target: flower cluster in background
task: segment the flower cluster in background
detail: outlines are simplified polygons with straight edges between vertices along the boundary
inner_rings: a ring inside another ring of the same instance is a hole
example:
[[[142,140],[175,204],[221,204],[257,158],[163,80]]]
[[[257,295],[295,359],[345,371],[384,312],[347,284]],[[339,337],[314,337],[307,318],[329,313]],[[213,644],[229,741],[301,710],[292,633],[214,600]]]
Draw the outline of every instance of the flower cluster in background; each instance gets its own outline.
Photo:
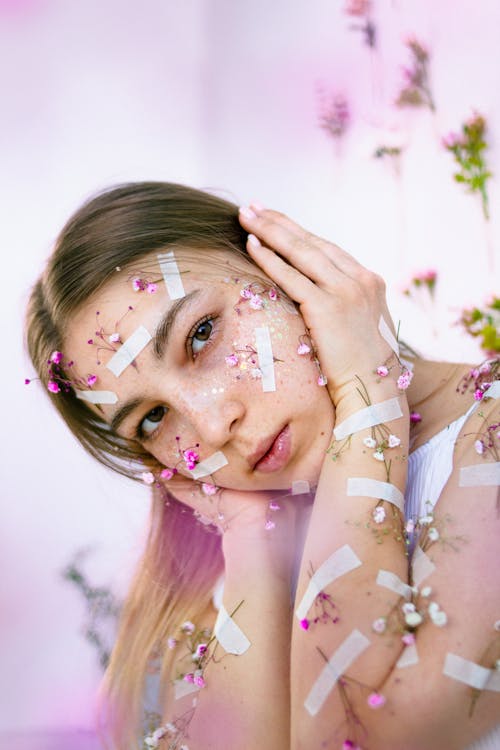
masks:
[[[359,19],[359,23],[354,23],[349,26],[350,30],[358,31],[362,34],[363,40],[368,47],[373,48],[376,46],[376,28],[374,23],[370,16],[372,8],[371,0],[347,0],[344,7],[344,11],[346,15]]]
[[[319,122],[320,126],[327,134],[335,139],[340,139],[348,129],[351,120],[348,102],[345,96],[341,94],[335,94],[327,101],[323,92],[320,92],[322,103],[321,101]]]
[[[483,308],[476,307],[464,309],[458,322],[469,335],[479,339],[482,350],[489,356],[500,353],[500,297],[494,296],[484,304]]]
[[[411,61],[409,66],[403,66],[402,70],[404,79],[404,84],[399,93],[396,103],[399,107],[426,107],[434,112],[436,108],[430,87],[429,72],[429,62],[430,58],[429,53],[425,46],[413,36],[406,38],[406,44],[411,56]]]

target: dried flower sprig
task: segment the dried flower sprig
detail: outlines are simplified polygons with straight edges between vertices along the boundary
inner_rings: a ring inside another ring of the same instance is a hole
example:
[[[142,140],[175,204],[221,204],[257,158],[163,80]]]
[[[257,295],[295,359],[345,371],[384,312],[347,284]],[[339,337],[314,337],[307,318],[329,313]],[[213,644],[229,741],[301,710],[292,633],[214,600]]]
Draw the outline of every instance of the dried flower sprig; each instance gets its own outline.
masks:
[[[70,378],[67,373],[73,368],[75,364],[73,360],[66,360],[62,352],[57,350],[52,353],[47,361],[47,371],[48,375],[47,388],[51,393],[55,394],[63,392],[70,393],[77,389],[90,389],[94,386],[98,379],[95,374],[89,374],[84,378],[77,376]],[[40,378],[25,378],[24,383],[27,385]]]
[[[428,107],[433,113],[436,109],[430,86],[429,73],[429,63],[430,57],[429,52],[426,47],[413,36],[409,36],[405,41],[406,46],[410,52],[411,58],[410,65],[402,68],[404,79],[404,84],[400,92],[396,101],[396,105],[400,107]]]
[[[487,167],[484,152],[487,148],[486,133],[487,127],[485,117],[475,112],[474,115],[464,122],[461,127],[461,134],[451,132],[442,139],[442,144],[446,150],[453,154],[455,164],[458,168],[454,175],[455,181],[464,185],[470,193],[476,193],[480,195],[484,219],[489,220],[488,195],[486,185],[492,174]]]
[[[486,360],[477,366],[473,368],[462,377],[455,391],[462,394],[469,393],[474,393],[474,400],[481,401],[493,381],[500,380],[500,357]]]
[[[433,298],[435,293],[436,285],[438,278],[438,272],[434,269],[427,269],[415,273],[410,280],[407,286],[403,291],[406,296],[416,298],[414,293],[418,293],[423,289],[427,290],[431,298]]]
[[[469,335],[480,340],[480,345],[487,355],[491,356],[500,353],[500,297],[494,296],[486,301],[483,308],[476,307],[464,309],[458,322]]]
[[[331,137],[337,140],[341,139],[348,130],[351,120],[349,105],[347,98],[343,95],[339,93],[327,96],[321,89],[319,93],[320,99],[319,127],[323,130]]]
[[[361,33],[365,44],[372,49],[375,48],[377,35],[375,25],[370,16],[372,7],[372,0],[346,0],[344,8],[344,13],[351,17],[358,18],[360,22],[349,26],[350,30]]]

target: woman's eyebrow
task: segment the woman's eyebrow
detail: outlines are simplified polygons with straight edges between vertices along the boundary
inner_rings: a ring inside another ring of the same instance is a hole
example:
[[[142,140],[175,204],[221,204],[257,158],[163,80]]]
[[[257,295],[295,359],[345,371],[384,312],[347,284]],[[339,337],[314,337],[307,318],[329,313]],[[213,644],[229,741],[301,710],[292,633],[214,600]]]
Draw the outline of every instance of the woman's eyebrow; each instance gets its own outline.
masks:
[[[163,316],[157,326],[152,340],[153,346],[153,351],[156,359],[160,360],[163,356],[164,352],[168,345],[169,338],[177,317],[186,305],[192,302],[201,293],[202,289],[196,289],[176,301]]]

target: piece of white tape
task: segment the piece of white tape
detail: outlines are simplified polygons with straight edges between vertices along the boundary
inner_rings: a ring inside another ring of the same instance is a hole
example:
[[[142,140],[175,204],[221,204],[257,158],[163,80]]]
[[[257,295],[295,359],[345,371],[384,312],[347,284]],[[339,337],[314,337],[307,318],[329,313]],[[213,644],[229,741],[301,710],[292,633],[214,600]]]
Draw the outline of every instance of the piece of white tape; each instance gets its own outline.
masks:
[[[333,433],[336,440],[340,440],[348,437],[354,433],[367,428],[402,417],[403,415],[398,397],[395,397],[388,400],[375,404],[369,406],[360,410],[349,417],[334,429]]]
[[[169,251],[169,252],[158,254],[157,257],[165,284],[169,297],[173,300],[181,298],[185,296],[185,292],[181,277],[173,251]]]
[[[76,390],[76,398],[92,404],[115,404],[118,400],[117,394],[111,391]]]
[[[306,480],[296,480],[292,482],[291,489],[291,494],[294,495],[306,494],[310,492],[310,483]]]
[[[490,386],[484,393],[483,398],[487,398],[500,399],[500,380],[495,380]]]
[[[412,592],[412,588],[401,580],[395,573],[380,569],[377,576],[376,583],[379,585],[387,588],[408,600],[411,598]]]
[[[319,676],[313,685],[305,701],[304,706],[311,716],[315,716],[319,711],[338,680],[350,666],[370,644],[370,640],[364,636],[361,632],[355,629],[351,633],[336,650],[322,670]]]
[[[174,699],[177,700],[186,696],[192,693],[200,690],[200,687],[193,683],[188,682],[183,679],[178,679],[174,681]]]
[[[197,480],[210,475],[214,473],[228,464],[228,460],[222,452],[218,451],[213,454],[196,465],[196,466],[190,473],[193,479]]]
[[[259,368],[262,374],[262,388],[264,392],[276,391],[273,356],[269,326],[255,328],[255,333],[256,347],[259,364]]]
[[[305,618],[317,595],[323,591],[325,587],[341,576],[360,566],[362,563],[348,544],[345,544],[331,555],[315,572],[311,578],[300,603],[297,608],[295,614],[300,621]]]
[[[379,332],[384,339],[389,345],[396,355],[399,357],[399,346],[398,342],[384,318],[380,316],[378,327]]]
[[[460,468],[459,481],[459,487],[488,486],[500,486],[500,462],[488,462],[490,463],[477,464]]]
[[[396,668],[403,668],[417,664],[419,660],[417,651],[416,644],[412,644],[407,646],[406,646],[396,664]]]
[[[106,364],[106,368],[110,370],[118,378],[128,366],[135,360],[138,355],[151,340],[151,335],[144,326],[139,326],[134,332],[121,346]]]
[[[434,564],[420,546],[415,549],[412,561],[412,577],[413,585],[419,587],[422,582],[430,575],[434,572],[435,568]]]
[[[369,478],[359,477],[347,479],[347,496],[358,496],[369,497],[375,499],[381,499],[391,503],[397,507],[402,513],[404,510],[404,497],[401,491],[392,484]]]
[[[490,669],[463,658],[455,654],[448,652],[446,656],[443,670],[443,674],[451,678],[466,684],[479,690],[492,690],[496,692],[500,692],[500,671],[495,669]]]
[[[230,616],[222,604],[221,606],[214,627],[214,634],[220,644],[228,654],[241,655],[245,653],[251,645],[251,643],[244,633]]]

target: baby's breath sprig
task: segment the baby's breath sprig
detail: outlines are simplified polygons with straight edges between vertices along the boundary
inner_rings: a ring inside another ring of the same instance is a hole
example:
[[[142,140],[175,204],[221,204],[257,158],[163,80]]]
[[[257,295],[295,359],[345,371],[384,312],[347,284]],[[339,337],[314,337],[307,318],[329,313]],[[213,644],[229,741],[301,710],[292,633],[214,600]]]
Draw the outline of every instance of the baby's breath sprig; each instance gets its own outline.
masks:
[[[426,47],[413,36],[404,41],[411,55],[411,60],[410,65],[402,68],[404,79],[404,84],[400,92],[396,101],[396,105],[400,107],[426,107],[434,113],[436,109],[430,87],[429,72],[429,65],[430,57],[429,52]]]
[[[476,193],[480,195],[484,219],[489,220],[488,196],[486,186],[487,181],[492,177],[492,173],[488,170],[484,156],[484,152],[488,146],[486,139],[486,120],[482,115],[475,113],[461,125],[461,134],[451,132],[442,139],[442,144],[446,150],[453,154],[455,163],[458,168],[453,176],[456,182],[461,183],[472,193]]]

